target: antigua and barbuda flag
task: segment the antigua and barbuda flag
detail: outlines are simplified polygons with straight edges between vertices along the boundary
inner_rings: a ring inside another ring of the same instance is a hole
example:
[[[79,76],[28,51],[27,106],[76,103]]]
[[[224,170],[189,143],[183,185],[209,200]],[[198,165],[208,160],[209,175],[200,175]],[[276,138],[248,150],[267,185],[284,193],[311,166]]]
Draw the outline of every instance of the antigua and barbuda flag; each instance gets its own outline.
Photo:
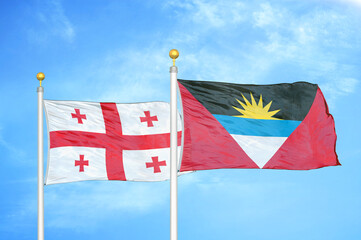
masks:
[[[47,121],[49,145],[47,170],[45,184],[50,184],[90,180],[155,181],[169,180],[170,172],[170,105],[165,102],[152,102],[128,104],[103,103],[72,101],[58,101],[44,100]],[[180,119],[178,119],[178,135],[180,144],[181,128]]]
[[[181,171],[186,171],[229,168],[253,168],[276,169],[306,170],[329,166],[340,165],[335,151],[336,135],[333,117],[329,113],[328,108],[322,93],[317,85],[305,82],[298,82],[290,84],[256,85],[246,85],[227,83],[200,81],[178,80],[182,101],[184,125],[184,141]]]

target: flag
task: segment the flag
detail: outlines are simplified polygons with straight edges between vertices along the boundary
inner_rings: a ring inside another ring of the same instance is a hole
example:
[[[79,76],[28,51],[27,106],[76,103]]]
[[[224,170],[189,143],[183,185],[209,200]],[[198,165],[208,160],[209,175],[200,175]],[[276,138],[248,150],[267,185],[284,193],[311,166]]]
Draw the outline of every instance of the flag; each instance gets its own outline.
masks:
[[[329,166],[340,165],[335,151],[336,137],[334,122],[333,118],[329,111],[323,95],[319,87],[315,84],[304,82],[298,82],[290,84],[256,85],[246,85],[227,83],[200,81],[178,80],[182,102],[184,123],[184,144],[181,171],[185,171],[228,168],[254,168],[303,170],[319,168]]]
[[[129,104],[103,103],[71,101],[58,101],[44,100],[49,138],[48,164],[45,183],[50,184],[89,180],[158,181],[169,179],[170,151],[170,111],[169,104],[164,102],[153,102]],[[181,129],[180,119],[178,121],[178,129]],[[178,132],[179,140],[182,132]]]

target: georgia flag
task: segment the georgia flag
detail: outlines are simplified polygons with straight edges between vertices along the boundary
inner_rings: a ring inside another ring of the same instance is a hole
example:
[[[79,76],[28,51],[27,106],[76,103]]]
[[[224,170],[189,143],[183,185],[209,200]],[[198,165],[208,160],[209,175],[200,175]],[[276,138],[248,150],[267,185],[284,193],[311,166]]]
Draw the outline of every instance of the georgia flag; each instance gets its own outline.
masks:
[[[126,104],[44,100],[49,138],[48,162],[45,185],[60,183],[89,180],[112,180],[135,181],[160,181],[169,179],[170,173],[170,105],[165,102],[153,102]],[[180,145],[181,131],[181,121],[178,114],[178,146]],[[180,147],[178,147],[178,161],[180,158]]]

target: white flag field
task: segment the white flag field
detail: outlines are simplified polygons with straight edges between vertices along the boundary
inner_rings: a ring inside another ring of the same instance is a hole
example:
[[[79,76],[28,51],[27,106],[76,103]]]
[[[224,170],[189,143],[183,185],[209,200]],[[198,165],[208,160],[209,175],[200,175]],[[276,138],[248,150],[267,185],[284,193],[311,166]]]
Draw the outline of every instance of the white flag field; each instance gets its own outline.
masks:
[[[51,184],[90,180],[152,181],[161,181],[169,179],[170,175],[170,105],[165,102],[152,102],[125,104],[70,101],[62,101],[44,100],[49,142],[48,161],[45,184]],[[178,113],[178,167],[181,153],[180,143],[181,135],[181,120]]]

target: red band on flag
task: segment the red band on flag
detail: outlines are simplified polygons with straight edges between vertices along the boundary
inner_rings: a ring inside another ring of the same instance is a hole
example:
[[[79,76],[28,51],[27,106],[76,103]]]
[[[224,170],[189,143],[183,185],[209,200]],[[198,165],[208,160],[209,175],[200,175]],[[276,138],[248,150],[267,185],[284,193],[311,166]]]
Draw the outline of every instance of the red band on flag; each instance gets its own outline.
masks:
[[[179,87],[182,97],[184,116],[184,137],[183,156],[180,171],[188,171],[214,169],[225,168],[259,168],[248,156],[232,137],[215,118],[183,85],[179,83]]]
[[[282,146],[269,161],[264,167],[266,169],[288,169],[301,170],[314,169],[323,167],[340,165],[337,155],[335,151],[336,139],[335,127],[333,118],[331,114],[329,114],[328,107],[321,90],[318,88],[316,96],[308,114],[298,127],[288,138]]]

